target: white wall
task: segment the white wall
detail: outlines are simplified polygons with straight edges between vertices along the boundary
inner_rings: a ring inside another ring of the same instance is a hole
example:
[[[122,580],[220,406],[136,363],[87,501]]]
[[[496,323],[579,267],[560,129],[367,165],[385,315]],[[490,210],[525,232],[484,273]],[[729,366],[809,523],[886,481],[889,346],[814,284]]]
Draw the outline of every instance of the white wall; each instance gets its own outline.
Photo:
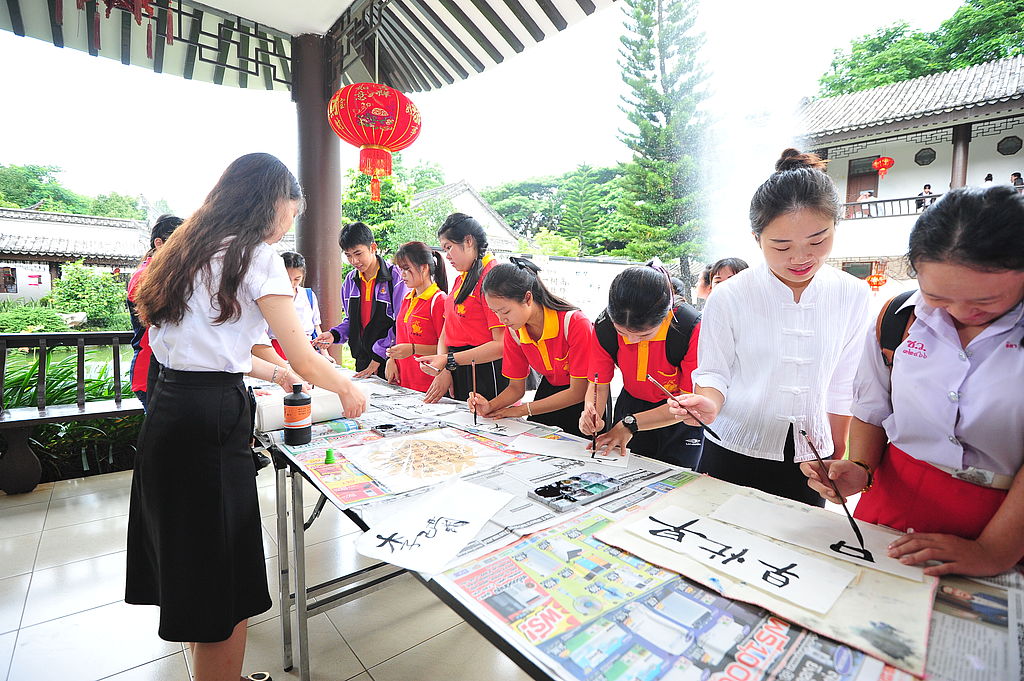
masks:
[[[940,193],[948,190],[951,175],[952,145],[949,141],[934,142],[901,141],[873,143],[848,155],[830,160],[828,173],[836,182],[841,198],[846,197],[846,185],[849,160],[875,156],[889,156],[896,162],[884,177],[879,178],[878,197],[882,199],[915,196],[920,192],[925,183],[931,184],[933,192]],[[1024,139],[1024,122],[993,134],[976,136],[971,141],[968,157],[968,185],[974,186],[981,185],[986,173],[992,173],[996,182],[1008,182],[1010,172],[1024,172],[1024,149],[1011,156],[1003,156],[996,151],[996,145],[1003,137],[1015,135]],[[927,166],[918,166],[914,160],[915,154],[926,146],[936,151],[936,160]],[[975,123],[975,134],[984,129],[985,122]]]
[[[17,293],[8,293],[4,290],[0,290],[0,300],[37,300],[49,294],[51,290],[51,283],[48,264],[35,262],[0,261],[0,267],[10,267],[15,269],[17,288]]]

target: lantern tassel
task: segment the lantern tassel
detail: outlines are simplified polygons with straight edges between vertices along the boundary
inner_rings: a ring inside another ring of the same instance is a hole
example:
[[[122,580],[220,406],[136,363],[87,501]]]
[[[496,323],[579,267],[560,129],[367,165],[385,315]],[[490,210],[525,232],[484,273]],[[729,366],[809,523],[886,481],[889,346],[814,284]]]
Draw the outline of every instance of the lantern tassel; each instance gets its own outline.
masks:
[[[370,182],[371,196],[371,201],[375,201],[377,202],[381,201],[381,186],[380,181],[377,176],[372,177]]]
[[[168,7],[166,19],[166,45],[173,45],[174,37],[173,15],[170,8],[170,3],[168,3]]]
[[[360,156],[359,171],[372,177],[381,176],[390,176],[392,173],[392,156],[390,151],[384,147],[367,145],[360,148]]]
[[[153,33],[152,20],[149,21],[147,28],[147,41],[146,45],[147,51],[147,58],[152,60],[153,56]]]
[[[95,37],[95,46],[98,51],[102,49],[101,45],[100,28],[100,13],[98,9],[93,16],[93,25]]]
[[[63,23],[63,0],[56,0],[54,8],[55,22],[60,27]]]

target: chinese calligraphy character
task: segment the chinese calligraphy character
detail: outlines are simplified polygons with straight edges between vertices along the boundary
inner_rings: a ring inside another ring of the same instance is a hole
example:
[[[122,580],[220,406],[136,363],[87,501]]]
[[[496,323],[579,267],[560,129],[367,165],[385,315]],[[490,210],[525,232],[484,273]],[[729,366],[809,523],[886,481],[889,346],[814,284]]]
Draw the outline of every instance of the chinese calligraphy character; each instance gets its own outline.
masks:
[[[872,554],[868,549],[847,545],[845,541],[841,540],[829,546],[830,550],[840,554],[858,558],[870,562],[875,562]]]
[[[649,515],[650,520],[665,526],[664,528],[649,530],[650,534],[655,536],[673,540],[681,543],[687,534],[692,534],[703,539],[707,539],[706,535],[687,529],[699,521],[699,519],[694,519],[680,525],[672,525]]]
[[[762,576],[762,580],[776,587],[781,588],[789,585],[789,577],[800,578],[795,572],[790,572],[791,569],[796,567],[796,563],[792,563],[786,567],[780,568],[759,560],[760,563],[772,569],[766,570]]]

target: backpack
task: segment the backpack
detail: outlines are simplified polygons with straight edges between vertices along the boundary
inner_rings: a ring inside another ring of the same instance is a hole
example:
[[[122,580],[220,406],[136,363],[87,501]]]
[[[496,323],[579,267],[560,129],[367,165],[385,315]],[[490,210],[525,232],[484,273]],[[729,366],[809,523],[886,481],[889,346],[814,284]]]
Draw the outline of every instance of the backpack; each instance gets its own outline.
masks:
[[[916,292],[912,290],[901,293],[886,302],[879,314],[876,323],[876,339],[878,340],[883,360],[886,366],[891,373],[895,351],[909,335],[909,331],[916,318],[913,306],[900,310],[904,303]]]
[[[693,330],[701,318],[701,314],[693,307],[685,303],[676,307],[673,312],[673,322],[669,327],[666,339],[666,356],[671,365],[680,367],[688,350]],[[618,335],[605,309],[598,317],[595,323],[595,334],[600,345],[617,365]]]

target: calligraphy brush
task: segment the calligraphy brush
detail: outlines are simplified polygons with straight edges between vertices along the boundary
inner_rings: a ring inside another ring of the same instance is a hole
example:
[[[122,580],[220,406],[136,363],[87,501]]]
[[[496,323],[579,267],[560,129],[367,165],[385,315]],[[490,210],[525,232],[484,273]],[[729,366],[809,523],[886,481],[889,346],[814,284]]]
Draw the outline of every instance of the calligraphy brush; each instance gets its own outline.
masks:
[[[475,359],[471,361],[472,377],[472,391],[475,399],[477,392],[477,375],[476,368]],[[473,409],[474,422],[474,426],[478,425],[477,410],[475,403]]]
[[[688,414],[695,420],[710,434],[717,439],[721,440],[721,438],[707,425],[692,412],[684,407]],[[673,399],[677,396],[674,395],[649,374],[647,374],[647,380],[656,386],[669,398]]]
[[[597,403],[598,381],[598,373],[595,371],[594,378],[594,388],[593,405],[596,419],[597,413]],[[594,458],[597,450],[596,444],[597,438],[597,431],[596,428],[592,434],[592,452],[591,457]]]
[[[840,493],[838,488],[834,481],[829,477],[827,468],[823,460],[815,446],[804,429],[800,429],[800,433],[805,439],[816,459],[822,474],[832,488],[843,507],[855,535],[858,540],[862,551],[867,552],[862,534],[847,506],[845,497]]]

